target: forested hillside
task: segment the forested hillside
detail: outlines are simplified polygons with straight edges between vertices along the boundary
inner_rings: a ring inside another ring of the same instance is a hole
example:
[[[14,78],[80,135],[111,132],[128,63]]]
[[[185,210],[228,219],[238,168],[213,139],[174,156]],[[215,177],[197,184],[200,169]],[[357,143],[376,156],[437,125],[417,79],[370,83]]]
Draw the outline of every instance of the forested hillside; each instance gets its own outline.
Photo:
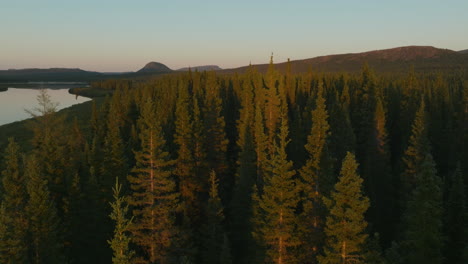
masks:
[[[86,125],[77,122],[65,122],[65,117],[54,114],[55,105],[44,91],[40,96],[37,117],[27,125],[34,135],[27,149],[13,137],[2,151],[0,185],[0,263],[247,263],[363,263],[454,264],[468,263],[467,203],[468,159],[468,77],[462,72],[445,73],[417,72],[409,69],[402,75],[380,75],[364,64],[359,74],[313,73],[295,74],[287,64],[285,73],[280,73],[271,62],[264,75],[251,66],[242,74],[223,74],[212,72],[188,72],[172,74],[145,81],[115,81],[115,92],[101,104],[94,104]]]

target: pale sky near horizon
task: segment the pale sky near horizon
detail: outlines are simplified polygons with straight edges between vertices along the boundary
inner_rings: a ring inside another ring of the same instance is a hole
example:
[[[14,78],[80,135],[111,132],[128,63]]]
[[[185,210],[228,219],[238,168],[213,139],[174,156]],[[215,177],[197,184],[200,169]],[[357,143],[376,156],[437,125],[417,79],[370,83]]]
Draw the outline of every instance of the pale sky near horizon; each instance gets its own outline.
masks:
[[[324,55],[357,52],[411,45],[424,45],[457,50],[468,49],[468,1],[464,0],[399,0],[387,1],[365,0],[360,1],[330,0],[326,1],[302,0],[281,1],[277,0],[196,1],[180,0],[79,0],[0,0],[0,70],[15,68],[39,68],[64,67],[107,72],[136,71],[150,61],[161,62],[173,69],[189,66],[214,64],[224,68],[229,68],[268,62],[270,54],[274,52],[275,62],[309,58]]]

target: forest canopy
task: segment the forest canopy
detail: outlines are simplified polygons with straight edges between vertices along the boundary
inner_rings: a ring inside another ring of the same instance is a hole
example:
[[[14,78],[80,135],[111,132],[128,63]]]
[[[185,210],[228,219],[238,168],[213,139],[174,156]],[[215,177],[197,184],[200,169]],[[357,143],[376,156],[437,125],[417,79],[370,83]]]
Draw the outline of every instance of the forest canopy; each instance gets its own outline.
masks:
[[[27,143],[10,138],[0,160],[0,263],[358,263],[468,263],[468,253],[466,197],[468,173],[468,76],[460,72],[431,72],[417,73],[411,70],[399,75],[376,74],[365,64],[359,74],[333,73],[293,73],[288,66],[285,72],[278,72],[271,60],[266,73],[260,73],[250,66],[244,74],[221,74],[213,72],[184,72],[139,81],[115,80],[105,82],[115,91],[104,100],[93,101],[91,112],[74,120],[55,113],[54,105],[43,91],[33,120],[27,122],[33,136]]]

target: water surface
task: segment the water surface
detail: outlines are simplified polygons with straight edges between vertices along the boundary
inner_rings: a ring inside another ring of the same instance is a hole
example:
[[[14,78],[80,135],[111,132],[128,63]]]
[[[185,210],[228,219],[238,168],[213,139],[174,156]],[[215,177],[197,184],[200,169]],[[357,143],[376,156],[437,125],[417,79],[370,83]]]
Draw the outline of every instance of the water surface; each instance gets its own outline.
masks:
[[[8,88],[8,90],[4,92],[0,92],[0,125],[1,125],[30,118],[30,114],[26,113],[25,109],[31,110],[38,106],[37,100],[37,96],[39,93],[39,89]],[[90,100],[91,99],[74,95],[68,93],[68,89],[46,89],[51,98],[52,101],[58,103],[58,110],[68,107],[72,105],[82,103]]]

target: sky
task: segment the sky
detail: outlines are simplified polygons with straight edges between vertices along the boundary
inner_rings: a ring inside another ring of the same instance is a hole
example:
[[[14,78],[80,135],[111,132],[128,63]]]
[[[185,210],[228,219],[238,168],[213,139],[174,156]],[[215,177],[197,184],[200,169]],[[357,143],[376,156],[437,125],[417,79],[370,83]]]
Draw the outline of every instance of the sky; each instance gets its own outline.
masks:
[[[412,45],[432,46],[454,50],[468,49],[468,0],[405,0],[382,1],[374,0],[321,0],[238,0],[232,1],[144,0],[0,0],[0,70],[10,69],[63,67],[105,72],[136,71],[151,61],[161,62],[173,69],[189,66],[208,65],[218,65],[224,69],[268,62],[272,52],[275,62],[310,58],[323,55],[350,53]]]

